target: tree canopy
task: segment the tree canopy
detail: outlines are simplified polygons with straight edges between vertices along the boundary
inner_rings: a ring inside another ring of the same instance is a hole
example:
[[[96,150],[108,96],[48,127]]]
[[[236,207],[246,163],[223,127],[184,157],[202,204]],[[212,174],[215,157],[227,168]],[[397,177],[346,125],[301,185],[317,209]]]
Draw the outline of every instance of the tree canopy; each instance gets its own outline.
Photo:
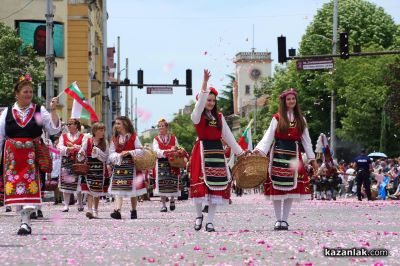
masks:
[[[44,80],[44,62],[39,60],[35,51],[31,46],[26,46],[21,52],[22,40],[15,31],[5,24],[0,22],[0,100],[0,106],[6,106],[15,101],[14,100],[13,88],[19,77],[23,74],[29,73],[30,74],[35,85],[42,83]]]
[[[320,133],[330,133],[330,114],[331,92],[336,92],[337,116],[337,135],[340,139],[359,143],[370,150],[377,150],[381,148],[389,154],[400,148],[400,143],[395,136],[398,129],[394,127],[393,115],[389,115],[387,106],[389,102],[393,107],[394,100],[386,101],[391,94],[396,97],[393,92],[399,81],[398,70],[395,66],[399,56],[387,55],[385,56],[357,57],[346,60],[336,59],[334,68],[330,70],[311,70],[297,71],[295,62],[288,62],[287,67],[276,66],[274,78],[261,83],[260,93],[270,93],[271,97],[269,102],[267,116],[263,109],[258,117],[262,117],[263,128],[267,128],[271,115],[277,111],[278,94],[289,87],[297,88],[300,106],[307,120],[313,143]],[[363,51],[374,51],[396,49],[400,47],[399,37],[400,33],[399,28],[392,19],[382,8],[363,0],[341,0],[338,5],[339,23],[338,32],[349,32],[350,52],[355,44],[361,45]],[[332,49],[332,23],[333,1],[322,6],[307,29],[300,44],[299,55],[332,54]],[[383,145],[382,138],[391,143],[390,147]],[[388,125],[392,134],[386,134],[388,130]]]

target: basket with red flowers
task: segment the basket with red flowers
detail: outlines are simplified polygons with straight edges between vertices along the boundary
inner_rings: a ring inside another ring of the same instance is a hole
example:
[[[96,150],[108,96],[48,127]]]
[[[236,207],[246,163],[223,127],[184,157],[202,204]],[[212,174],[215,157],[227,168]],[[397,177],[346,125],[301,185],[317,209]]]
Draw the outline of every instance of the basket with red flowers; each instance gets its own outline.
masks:
[[[171,167],[181,168],[185,168],[189,158],[189,154],[187,153],[183,147],[179,146],[175,147],[177,148],[171,150],[164,153],[165,156],[168,160]]]

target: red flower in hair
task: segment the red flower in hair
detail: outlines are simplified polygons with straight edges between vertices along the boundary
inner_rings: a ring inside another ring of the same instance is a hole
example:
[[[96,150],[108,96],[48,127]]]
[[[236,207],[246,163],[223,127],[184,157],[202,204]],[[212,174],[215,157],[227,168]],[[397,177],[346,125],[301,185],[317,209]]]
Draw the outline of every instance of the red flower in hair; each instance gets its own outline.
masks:
[[[213,95],[218,96],[218,92],[214,87],[210,87],[210,93],[215,94]],[[196,102],[198,100],[199,94],[197,94],[196,97]]]

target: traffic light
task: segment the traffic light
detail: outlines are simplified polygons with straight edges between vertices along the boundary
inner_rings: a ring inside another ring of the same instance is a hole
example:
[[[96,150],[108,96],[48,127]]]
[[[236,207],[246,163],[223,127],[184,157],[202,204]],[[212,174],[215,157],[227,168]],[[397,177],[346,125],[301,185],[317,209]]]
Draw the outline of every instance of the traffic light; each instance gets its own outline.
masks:
[[[348,37],[348,33],[346,32],[342,32],[344,33],[340,33],[340,58],[343,59],[348,59],[349,57],[349,48]]]
[[[143,76],[143,70],[139,69],[137,73],[138,77],[138,83],[137,81],[138,85],[138,88],[142,89],[143,87],[143,79],[144,81]]]
[[[289,57],[295,57],[296,55],[296,49],[292,48],[288,50],[289,52]]]
[[[281,63],[285,63],[287,61],[286,50],[286,37],[285,37],[281,35],[281,36],[277,38],[278,42],[278,62]]]
[[[125,78],[123,82],[124,85],[129,85],[130,84],[130,80],[127,78]]]
[[[193,94],[192,89],[192,71],[191,69],[187,69],[186,72],[186,95],[188,96]]]

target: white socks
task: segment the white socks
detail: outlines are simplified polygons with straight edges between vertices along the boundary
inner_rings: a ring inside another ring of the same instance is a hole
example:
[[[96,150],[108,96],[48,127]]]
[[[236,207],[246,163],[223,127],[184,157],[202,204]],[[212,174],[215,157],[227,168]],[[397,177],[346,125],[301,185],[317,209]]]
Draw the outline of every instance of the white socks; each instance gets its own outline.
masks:
[[[21,212],[21,223],[25,223],[29,225],[30,227],[30,215],[32,211],[31,209],[22,209]]]
[[[293,199],[285,199],[283,202],[283,208],[282,217],[282,221],[287,221],[288,219],[288,218],[291,208],[293,201]]]
[[[291,208],[293,201],[293,199],[287,199],[283,200],[273,200],[273,205],[275,213],[276,219],[279,221],[287,221]],[[283,204],[283,210],[281,209],[282,207]]]
[[[282,214],[281,208],[282,206],[282,200],[273,200],[273,205],[275,213],[276,219],[278,221],[280,221],[282,217],[281,218]]]
[[[211,204],[209,205],[208,206],[208,212],[207,219],[207,223],[213,223],[216,212],[217,205],[215,204]],[[203,216],[202,209],[202,204],[200,203],[196,203],[198,204],[195,204],[196,215],[196,219],[197,217],[201,217]]]
[[[200,203],[196,203],[195,206],[196,214],[197,216],[195,217],[202,217],[203,213],[202,215],[202,204]]]
[[[63,192],[64,205],[64,209],[68,209],[69,204],[70,200],[70,198],[71,194],[66,192]]]
[[[215,216],[217,205],[215,204],[210,204],[208,207],[207,223],[213,223],[213,221]]]

